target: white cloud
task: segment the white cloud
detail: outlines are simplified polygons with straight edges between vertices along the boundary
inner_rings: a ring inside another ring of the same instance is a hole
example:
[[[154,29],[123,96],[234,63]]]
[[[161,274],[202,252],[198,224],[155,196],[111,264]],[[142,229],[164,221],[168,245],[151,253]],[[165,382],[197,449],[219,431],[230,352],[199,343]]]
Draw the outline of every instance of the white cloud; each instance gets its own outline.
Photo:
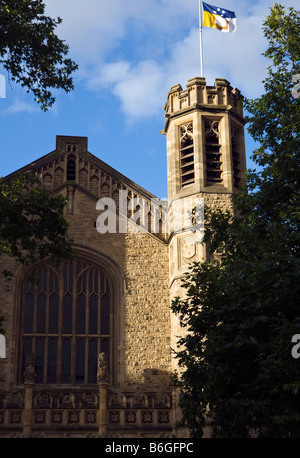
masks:
[[[47,14],[54,18],[59,16],[64,20],[57,30],[58,35],[70,45],[70,54],[84,66],[102,62],[105,59],[110,57],[112,52],[122,41],[130,36],[134,30],[143,35],[146,31],[154,31],[152,39],[155,39],[155,35],[165,35],[169,33],[174,33],[184,26],[187,20],[192,20],[196,0],[192,0],[187,6],[183,6],[182,0],[100,0],[86,0],[82,2],[78,0],[45,0]]]
[[[162,84],[164,76],[162,69],[156,61],[143,61],[132,67],[128,61],[123,61],[106,64],[99,74],[89,80],[89,87],[95,90],[106,88],[111,88],[112,92],[120,99],[123,111],[131,118],[146,117],[150,115],[156,114],[161,107],[161,102],[164,95]]]
[[[6,108],[5,113],[10,115],[23,112],[30,113],[36,113],[41,110],[37,106],[30,103],[25,102],[19,99],[15,99],[13,103]]]
[[[82,2],[71,0],[46,0],[48,14],[54,17],[59,15],[64,19],[58,33],[70,44],[70,52],[80,65],[80,78],[90,90],[100,93],[105,89],[110,91],[119,99],[122,110],[126,116],[133,119],[157,114],[161,111],[168,91],[172,85],[180,83],[184,88],[188,79],[200,75],[198,12],[198,0],[192,0],[184,3],[180,0],[98,0],[86,0]],[[263,89],[261,83],[265,76],[268,63],[261,55],[267,46],[262,30],[262,23],[270,8],[269,0],[263,0],[258,3],[242,0],[238,3],[233,0],[226,0],[226,8],[234,10],[237,16],[237,31],[232,34],[223,34],[213,29],[203,28],[204,73],[208,85],[213,84],[215,78],[225,78],[240,89],[246,97],[257,97]]]
[[[124,37],[125,32],[124,21],[124,4],[118,0],[101,1],[91,0],[86,0],[82,3],[77,0],[46,0],[46,13],[52,17],[56,17],[60,16],[63,20],[62,24],[58,27],[57,31],[58,35],[68,43],[70,47],[70,55],[84,65],[89,64],[98,59],[102,59],[111,48],[116,41]]]

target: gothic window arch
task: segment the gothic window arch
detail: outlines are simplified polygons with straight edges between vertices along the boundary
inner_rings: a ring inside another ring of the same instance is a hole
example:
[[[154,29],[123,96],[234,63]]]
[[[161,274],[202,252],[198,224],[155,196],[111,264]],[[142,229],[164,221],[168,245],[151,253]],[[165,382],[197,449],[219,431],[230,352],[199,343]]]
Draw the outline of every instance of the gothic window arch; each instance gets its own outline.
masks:
[[[35,354],[35,384],[84,385],[97,383],[97,359],[100,352],[107,352],[112,376],[113,314],[112,298],[113,294],[111,282],[105,272],[95,265],[78,259],[70,261],[65,261],[60,265],[55,267],[49,264],[40,264],[27,274],[24,280],[22,294],[20,358],[19,381],[23,380],[24,367],[26,354],[31,352]]]

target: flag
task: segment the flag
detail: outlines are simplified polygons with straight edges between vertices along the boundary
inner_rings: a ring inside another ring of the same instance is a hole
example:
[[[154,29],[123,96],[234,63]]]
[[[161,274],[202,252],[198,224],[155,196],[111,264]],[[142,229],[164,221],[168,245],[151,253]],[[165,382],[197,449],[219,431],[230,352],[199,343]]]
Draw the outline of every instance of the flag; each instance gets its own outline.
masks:
[[[222,32],[228,32],[230,33],[236,31],[236,17],[235,13],[229,10],[219,7],[212,6],[207,4],[203,2],[203,25],[208,27],[215,28]]]

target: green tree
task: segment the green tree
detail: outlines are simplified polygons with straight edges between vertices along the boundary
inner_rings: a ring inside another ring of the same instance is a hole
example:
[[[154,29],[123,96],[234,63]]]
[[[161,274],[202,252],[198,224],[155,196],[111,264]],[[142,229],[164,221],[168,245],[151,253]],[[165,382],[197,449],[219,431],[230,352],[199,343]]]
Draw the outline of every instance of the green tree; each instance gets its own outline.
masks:
[[[205,238],[211,253],[215,253],[208,262],[192,264],[183,282],[186,299],[175,298],[171,308],[179,318],[185,334],[178,342],[176,354],[181,371],[174,375],[174,383],[181,389],[180,404],[183,414],[183,421],[189,425],[192,435],[201,436],[205,419],[210,418],[215,437],[246,437],[254,433],[260,437],[300,437],[300,361],[292,356],[292,337],[300,332],[300,234],[299,230],[300,208],[300,114],[299,101],[293,95],[293,75],[300,73],[299,39],[300,25],[300,14],[292,8],[286,13],[283,6],[275,4],[262,26],[270,46],[264,54],[272,60],[267,78],[264,82],[265,94],[254,100],[247,100],[245,106],[248,112],[249,132],[261,145],[253,153],[253,160],[260,166],[260,171],[248,171],[248,189],[232,196],[235,213],[205,210],[206,227]]]
[[[55,34],[56,27],[62,22],[61,18],[53,19],[45,15],[45,3],[41,0],[0,0],[0,62],[9,75],[10,79],[33,93],[36,101],[45,112],[55,101],[53,90],[62,89],[67,93],[74,89],[72,75],[78,67],[76,63],[67,57],[69,49],[68,45]],[[49,192],[45,190],[34,176],[26,174],[18,177],[9,182],[0,178],[0,255],[5,254],[14,258],[17,262],[28,264],[47,257],[53,260],[67,258],[74,255],[67,232],[68,226],[63,214],[66,201],[62,196],[51,196]],[[2,269],[1,273],[8,278],[13,273]],[[3,324],[4,318],[0,316],[0,332],[3,332]]]
[[[64,259],[71,259],[75,254],[72,248],[72,241],[68,235],[68,224],[64,217],[64,209],[67,201],[60,195],[52,196],[41,184],[34,174],[24,174],[14,178],[9,182],[0,178],[0,255],[6,255],[25,265],[29,265],[45,258],[49,258],[54,262]],[[9,279],[13,275],[13,271],[1,269],[1,274]],[[0,332],[3,332],[3,316],[0,320]]]
[[[73,89],[72,73],[78,68],[75,62],[66,57],[70,48],[55,33],[55,28],[62,22],[61,18],[53,19],[45,15],[45,3],[41,0],[0,0],[0,61],[12,80],[18,83],[34,94],[36,100],[44,111],[53,105],[55,98],[52,94],[54,89],[63,89],[66,93]]]

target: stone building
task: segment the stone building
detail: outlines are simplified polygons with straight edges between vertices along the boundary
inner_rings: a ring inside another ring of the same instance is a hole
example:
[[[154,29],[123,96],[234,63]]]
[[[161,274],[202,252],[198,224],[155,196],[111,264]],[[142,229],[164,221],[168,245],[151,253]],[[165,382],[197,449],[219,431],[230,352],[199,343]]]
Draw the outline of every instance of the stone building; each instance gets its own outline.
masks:
[[[215,207],[230,208],[230,195],[244,184],[245,157],[243,117],[240,92],[224,79],[216,79],[213,87],[207,86],[204,78],[190,79],[185,90],[179,85],[170,88],[165,106],[166,123],[163,132],[167,139],[168,202],[163,202],[89,152],[87,138],[57,136],[55,150],[15,172],[33,171],[53,194],[60,193],[68,199],[65,216],[70,225],[69,232],[79,256],[74,260],[53,265],[47,260],[26,268],[5,257],[1,258],[2,267],[14,270],[14,278],[10,283],[0,278],[1,313],[5,315],[6,335],[0,339],[0,437],[141,437],[184,437],[188,432],[175,427],[178,416],[175,391],[170,382],[170,375],[175,366],[171,350],[180,331],[177,321],[170,311],[171,298],[180,293],[180,281],[190,261],[206,259],[206,249],[201,243],[200,231],[191,225],[188,213],[195,205],[206,203]]]

